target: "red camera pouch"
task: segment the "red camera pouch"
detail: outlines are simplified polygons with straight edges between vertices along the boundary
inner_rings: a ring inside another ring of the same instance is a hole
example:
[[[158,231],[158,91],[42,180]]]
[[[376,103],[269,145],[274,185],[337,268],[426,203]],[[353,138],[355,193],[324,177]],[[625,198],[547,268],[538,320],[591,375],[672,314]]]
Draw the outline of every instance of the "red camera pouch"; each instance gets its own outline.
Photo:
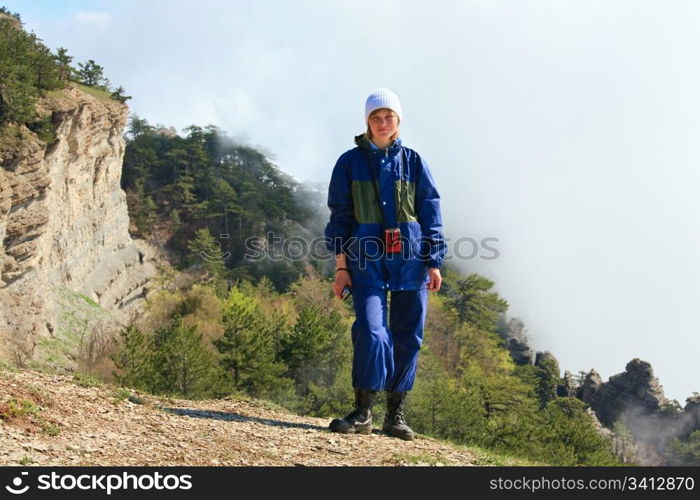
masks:
[[[400,228],[386,228],[384,234],[385,236],[384,240],[386,251],[386,253],[397,253],[401,252],[401,235]]]

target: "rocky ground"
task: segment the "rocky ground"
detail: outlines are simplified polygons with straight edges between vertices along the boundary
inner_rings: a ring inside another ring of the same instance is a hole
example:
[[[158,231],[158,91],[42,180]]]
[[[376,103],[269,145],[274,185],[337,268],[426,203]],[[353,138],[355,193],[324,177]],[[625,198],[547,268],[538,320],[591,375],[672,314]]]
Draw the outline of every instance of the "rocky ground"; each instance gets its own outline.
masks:
[[[179,465],[235,466],[239,465],[284,466],[294,465],[315,466],[473,465],[479,461],[474,452],[462,447],[419,436],[411,443],[386,436],[378,430],[369,436],[333,434],[327,430],[328,420],[293,415],[262,401],[234,399],[194,401],[156,397],[108,385],[91,385],[89,380],[28,370],[14,371],[0,370],[0,465],[137,465],[156,466]]]

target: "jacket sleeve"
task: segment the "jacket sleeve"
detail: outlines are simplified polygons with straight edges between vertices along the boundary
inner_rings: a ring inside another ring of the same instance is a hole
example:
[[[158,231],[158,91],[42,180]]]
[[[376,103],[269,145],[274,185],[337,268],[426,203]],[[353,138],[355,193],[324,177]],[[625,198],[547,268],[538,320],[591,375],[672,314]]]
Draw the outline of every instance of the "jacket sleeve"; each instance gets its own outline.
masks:
[[[416,202],[417,218],[421,228],[423,243],[422,247],[426,248],[428,255],[423,254],[429,267],[440,268],[443,262],[447,249],[443,231],[440,203],[440,196],[427,163],[416,153]]]
[[[330,210],[330,220],[325,227],[325,238],[327,248],[337,254],[343,253],[352,233],[353,226],[356,222],[352,196],[350,166],[344,154],[338,160],[333,170],[329,186],[327,203]]]

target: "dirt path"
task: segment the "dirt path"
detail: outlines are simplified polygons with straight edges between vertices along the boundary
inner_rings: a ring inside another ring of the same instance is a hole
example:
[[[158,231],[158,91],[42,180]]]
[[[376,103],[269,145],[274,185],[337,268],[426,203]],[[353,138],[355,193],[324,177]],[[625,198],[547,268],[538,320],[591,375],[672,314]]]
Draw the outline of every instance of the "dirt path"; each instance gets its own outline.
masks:
[[[347,465],[472,465],[475,455],[465,448],[421,437],[412,442],[401,441],[376,432],[369,436],[333,434],[327,430],[328,420],[298,416],[274,409],[264,402],[228,399],[199,401],[158,398],[131,391],[141,400],[138,404],[124,398],[113,386],[80,386],[74,377],[25,370],[17,372],[0,371],[0,453],[0,465],[210,465],[262,465],[267,466],[286,465],[324,466]]]

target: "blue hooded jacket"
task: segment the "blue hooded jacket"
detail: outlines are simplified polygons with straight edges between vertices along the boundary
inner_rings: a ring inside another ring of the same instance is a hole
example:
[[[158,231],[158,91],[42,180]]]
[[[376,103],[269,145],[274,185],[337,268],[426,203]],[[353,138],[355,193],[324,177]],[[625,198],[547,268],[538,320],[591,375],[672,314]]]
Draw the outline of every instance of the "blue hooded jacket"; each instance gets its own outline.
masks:
[[[336,162],[329,186],[328,203],[331,213],[325,231],[326,247],[336,254],[345,252],[353,284],[362,284],[390,290],[412,290],[424,288],[429,281],[428,267],[441,267],[447,250],[443,232],[438,190],[427,164],[414,150],[403,146],[399,137],[385,150],[373,148],[364,134],[355,137],[356,147],[343,153]],[[384,227],[400,227],[403,252],[393,254],[383,252]]]

